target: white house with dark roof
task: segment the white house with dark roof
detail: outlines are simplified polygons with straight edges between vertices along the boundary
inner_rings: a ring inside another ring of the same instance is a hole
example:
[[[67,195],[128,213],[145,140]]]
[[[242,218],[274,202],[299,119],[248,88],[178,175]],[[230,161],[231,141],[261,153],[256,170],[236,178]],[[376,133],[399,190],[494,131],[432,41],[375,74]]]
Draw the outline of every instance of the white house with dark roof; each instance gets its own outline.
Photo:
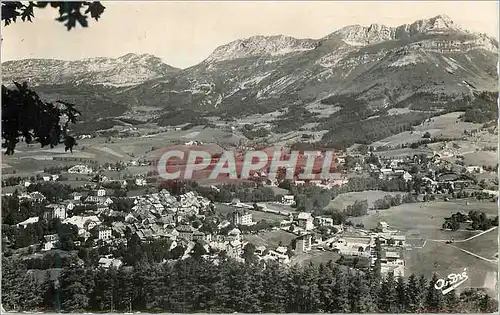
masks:
[[[73,200],[65,200],[67,201],[63,201],[62,204],[66,207],[67,211],[72,211],[74,208],[76,204],[75,203]]]
[[[297,219],[298,225],[299,227],[307,231],[307,230],[311,230],[314,229],[314,225],[313,223],[314,219],[311,213],[302,212],[300,213],[299,214]]]
[[[234,240],[227,243],[226,250],[227,256],[237,260],[240,259],[243,251],[243,246],[240,240]]]
[[[286,205],[291,206],[295,204],[295,196],[293,195],[286,195],[282,196],[282,204]]]
[[[379,231],[383,232],[387,232],[389,230],[388,227],[389,225],[384,221],[382,221],[378,223],[377,228]]]
[[[73,216],[69,218],[68,218],[63,221],[64,224],[71,224],[77,226],[79,235],[81,236],[88,237],[89,235],[89,231],[98,226],[102,224],[98,217],[96,216]]]
[[[241,231],[237,228],[235,228],[228,232],[228,238],[231,240],[241,240]]]
[[[100,258],[98,262],[99,266],[105,269],[108,269],[112,267],[115,268],[120,268],[122,265],[123,264],[121,260],[117,259],[103,258],[105,257],[101,258]]]
[[[325,217],[324,217],[319,216],[315,218],[320,226],[333,227],[334,223],[333,218]]]
[[[98,229],[98,239],[106,241],[111,239],[112,237],[112,229],[101,225],[102,226],[97,227]]]
[[[193,235],[195,231],[195,229],[190,225],[184,224],[179,226],[175,229],[179,234],[179,236],[178,237],[187,241],[192,241],[193,239]]]
[[[85,203],[92,203],[105,204],[109,206],[109,205],[113,203],[112,199],[108,197],[104,196],[96,196],[90,195],[85,199]]]
[[[83,195],[81,193],[77,192],[73,192],[71,195],[74,201],[81,201],[81,199]]]
[[[66,208],[64,205],[58,204],[51,204],[47,206],[46,205],[46,210],[44,214],[44,218],[49,221],[55,218],[60,218],[58,219],[63,220],[65,219],[67,215]]]
[[[21,222],[16,225],[18,227],[23,227],[23,228],[30,224],[34,224],[39,222],[39,217],[31,217]]]
[[[45,241],[43,250],[46,251],[50,250],[56,247],[57,242],[59,241],[59,237],[58,234],[53,234],[49,235],[45,235],[44,237]]]
[[[260,259],[265,260],[263,261],[272,260],[277,261],[277,262],[282,264],[286,264],[290,263],[290,259],[288,256],[288,255],[277,252],[273,250],[269,250],[268,254]]]
[[[84,165],[77,165],[68,169],[68,173],[75,174],[90,174],[94,171],[92,169]]]
[[[29,194],[31,200],[37,202],[42,202],[47,199],[46,198],[43,194],[37,191],[36,191]]]
[[[260,246],[256,247],[255,252],[256,255],[261,256],[265,253],[266,249],[266,247],[262,245],[263,246]]]
[[[253,222],[252,217],[252,213],[248,211],[240,209],[238,209],[231,213],[231,219],[235,225],[241,225],[248,226],[252,225]]]
[[[298,252],[308,252],[311,250],[312,242],[312,238],[311,234],[306,234],[299,237],[295,240],[295,250]]]

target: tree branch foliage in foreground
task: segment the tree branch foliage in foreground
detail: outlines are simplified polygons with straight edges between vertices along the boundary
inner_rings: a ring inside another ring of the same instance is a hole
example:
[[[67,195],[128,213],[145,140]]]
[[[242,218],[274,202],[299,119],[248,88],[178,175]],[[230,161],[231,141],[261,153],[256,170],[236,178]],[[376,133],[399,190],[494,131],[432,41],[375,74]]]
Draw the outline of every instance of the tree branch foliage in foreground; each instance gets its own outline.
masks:
[[[2,137],[4,141],[1,146],[6,149],[5,155],[12,155],[16,146],[20,139],[24,139],[27,144],[38,142],[43,147],[50,145],[51,149],[61,143],[64,143],[66,151],[71,151],[76,144],[76,140],[72,137],[68,135],[68,128],[70,123],[76,123],[78,117],[81,113],[75,109],[73,104],[62,101],[58,101],[54,103],[42,101],[37,93],[29,89],[25,81],[22,85],[14,81],[15,89],[10,89],[2,84]]]
[[[88,20],[89,16],[97,21],[101,16],[105,8],[101,3],[96,1],[92,2],[35,2],[31,1],[26,4],[17,0],[16,2],[2,2],[2,20],[6,26],[14,22],[19,18],[24,22],[29,21],[31,22],[34,15],[34,8],[46,8],[50,3],[50,7],[58,10],[59,16],[56,20],[62,23],[67,27],[68,31],[76,27],[77,22],[83,27],[88,27]]]

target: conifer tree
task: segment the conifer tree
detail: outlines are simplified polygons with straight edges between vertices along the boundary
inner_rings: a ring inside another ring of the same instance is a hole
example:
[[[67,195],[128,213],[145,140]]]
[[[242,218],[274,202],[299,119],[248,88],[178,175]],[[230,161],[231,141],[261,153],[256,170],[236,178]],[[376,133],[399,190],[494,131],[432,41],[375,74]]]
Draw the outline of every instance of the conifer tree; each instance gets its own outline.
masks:
[[[285,312],[285,306],[287,293],[285,285],[286,285],[286,271],[275,263],[270,262],[265,267],[262,273],[261,280],[263,288],[261,295],[262,311],[266,313],[281,313]]]
[[[370,293],[369,283],[358,271],[356,274],[351,276],[349,280],[350,285],[350,313],[369,313],[375,311],[375,304],[373,303],[373,299]]]
[[[456,313],[458,312],[459,302],[457,295],[455,291],[456,290],[453,290],[449,292],[444,296],[444,310],[449,313]]]
[[[42,304],[45,309],[52,310],[56,308],[55,305],[55,299],[56,295],[54,282],[51,278],[51,275],[50,270],[47,270],[44,275],[44,278],[42,286],[42,296],[43,300]]]
[[[319,293],[318,282],[319,276],[317,268],[311,264],[303,271],[302,275],[303,279],[302,280],[303,285],[302,288],[304,297],[303,302],[304,311],[308,313],[316,313],[320,305]]]
[[[61,290],[61,306],[64,311],[82,311],[88,309],[89,295],[86,287],[85,286],[85,270],[82,268],[73,268],[69,267],[63,269],[60,286]]]
[[[498,301],[494,301],[489,295],[485,293],[479,300],[478,303],[478,307],[480,311],[480,312],[487,313],[492,313],[496,311],[498,311]]]
[[[22,306],[23,309],[29,311],[34,311],[39,309],[43,304],[43,283],[40,283],[32,272],[27,272],[20,280],[19,278],[21,284]]]
[[[425,307],[426,311],[434,313],[442,311],[444,302],[443,295],[441,291],[435,288],[435,284],[439,278],[438,279],[438,275],[434,273],[431,279],[429,282],[427,289],[425,303]]]
[[[150,309],[154,310],[160,308],[162,303],[162,298],[164,293],[163,284],[163,274],[161,265],[154,264],[149,268],[149,273],[145,275],[144,282],[144,290],[146,293],[145,297],[145,301],[146,309]]]
[[[228,284],[229,278],[230,280],[232,262],[229,260],[225,260],[218,266],[217,271],[218,276],[214,284],[214,293],[216,297],[216,301],[212,307],[211,311],[214,312],[225,313],[232,312],[231,305],[232,307],[231,301],[232,295],[230,287]]]
[[[424,275],[421,275],[419,278],[419,289],[420,297],[419,295],[420,309],[421,311],[425,311],[425,303],[427,295],[427,283],[428,283]]]
[[[190,267],[188,264],[188,259],[184,260],[180,260],[176,262],[174,266],[170,277],[169,296],[169,309],[173,312],[182,312],[180,313],[188,312],[189,302],[189,293],[191,289],[192,285],[189,271]]]
[[[150,293],[146,289],[146,280],[147,276],[150,272],[150,267],[147,261],[143,260],[135,265],[132,279],[133,293],[132,303],[134,310],[144,310],[146,307],[146,296]]]
[[[92,309],[100,311],[111,311],[113,308],[113,292],[115,277],[115,269],[113,268],[106,270],[100,267],[94,274],[95,288],[91,294],[89,303]]]
[[[198,274],[198,278],[197,282],[200,286],[199,287],[199,292],[198,296],[195,300],[196,310],[210,310],[217,306],[216,284],[221,281],[217,266],[214,265],[208,262],[204,261],[200,266],[200,270]]]
[[[7,311],[12,310],[19,310],[21,306],[20,302],[22,298],[21,287],[21,283],[17,280],[24,276],[25,269],[19,267],[20,265],[18,261],[13,259],[6,259],[2,257],[2,287],[1,293],[2,305]]]
[[[320,311],[327,312],[333,299],[334,287],[335,282],[333,278],[333,268],[332,263],[330,260],[327,265],[320,264],[319,269],[319,273],[322,275],[318,281],[320,305]]]
[[[404,278],[400,275],[397,279],[396,289],[398,306],[398,312],[405,312],[409,308],[407,286],[404,281]]]
[[[345,271],[344,273],[336,263],[333,267],[332,272],[334,284],[333,289],[333,298],[329,309],[326,310],[329,312],[333,312],[344,313],[349,312],[349,307],[348,288],[347,279],[345,276]]]
[[[389,272],[385,277],[382,283],[380,292],[378,298],[378,307],[380,311],[393,313],[397,312],[398,301],[397,300],[396,284],[393,273]]]
[[[173,296],[171,295],[175,292],[172,289],[174,288],[173,279],[173,268],[170,264],[166,263],[161,269],[161,284],[156,292],[158,292],[158,297],[159,305],[161,309],[166,309],[170,310],[171,308]]]
[[[116,276],[116,280],[113,287],[114,291],[113,301],[116,306],[116,310],[121,311],[129,311],[132,305],[133,294],[133,290],[132,275],[125,267],[120,267],[117,271]]]
[[[407,293],[407,310],[410,312],[418,312],[422,307],[422,293],[421,286],[419,280],[415,275],[416,274],[411,274],[408,279],[406,291]]]

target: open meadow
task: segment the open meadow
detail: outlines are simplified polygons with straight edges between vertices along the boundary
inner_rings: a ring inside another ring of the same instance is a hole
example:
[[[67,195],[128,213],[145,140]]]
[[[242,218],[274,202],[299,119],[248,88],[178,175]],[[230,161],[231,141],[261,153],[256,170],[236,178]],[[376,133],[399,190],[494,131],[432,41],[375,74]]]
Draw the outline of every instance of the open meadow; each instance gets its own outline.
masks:
[[[46,166],[67,165],[74,165],[78,163],[77,161],[66,162],[56,161],[52,158],[67,158],[76,159],[81,158],[95,161],[99,163],[114,163],[120,161],[128,161],[134,159],[155,159],[159,158],[166,148],[177,143],[183,144],[190,141],[200,141],[206,143],[227,143],[232,144],[237,143],[241,138],[231,133],[212,128],[205,128],[198,126],[188,130],[169,131],[157,134],[122,138],[114,138],[98,137],[90,139],[78,140],[73,152],[65,152],[64,146],[59,146],[51,149],[48,147],[42,148],[37,145],[28,145],[24,143],[19,143],[16,147],[15,155],[11,156],[4,156],[3,162],[13,167],[18,173],[23,172],[31,172]],[[223,149],[214,144],[218,147],[217,151],[222,151]]]
[[[460,230],[454,232],[441,230],[442,225],[446,217],[450,217],[452,213],[460,212],[467,213],[473,210],[484,212],[490,216],[497,215],[498,212],[496,203],[485,201],[480,202],[473,200],[453,200],[448,202],[440,201],[436,201],[424,203],[419,203],[405,204],[385,210],[375,211],[369,211],[369,214],[361,217],[349,219],[354,223],[362,222],[367,229],[372,229],[376,227],[379,222],[384,221],[388,223],[390,228],[402,231],[409,237],[417,238],[436,239],[440,240],[453,238],[456,240],[465,239],[479,233],[474,231]]]
[[[314,265],[318,265],[322,263],[326,264],[330,261],[336,262],[341,256],[337,253],[332,252],[330,251],[326,251],[314,250],[307,253],[298,253],[291,258],[291,265],[306,266],[310,263]]]
[[[468,280],[456,289],[460,291],[466,288],[476,288],[485,287],[493,293],[495,289],[496,279],[498,271],[498,267],[497,263],[487,262],[464,252],[457,248],[441,242],[427,241],[425,247],[405,252],[406,267],[405,270],[405,276],[409,276],[411,273],[422,274],[427,277],[431,277],[433,273],[437,273],[440,278],[445,278],[452,273],[463,273],[465,267],[468,276]]]
[[[275,248],[281,244],[283,246],[288,246],[297,236],[293,234],[283,230],[276,230],[255,234],[249,234],[243,235],[243,239],[257,246],[264,246],[268,247]]]
[[[498,229],[494,229],[468,241],[453,244],[458,247],[474,253],[483,257],[487,259],[495,259],[494,255],[498,253],[498,247],[499,243],[498,238],[499,238]]]
[[[465,113],[463,112],[454,112],[432,118],[415,127],[413,131],[406,131],[386,138],[373,143],[372,145],[376,147],[381,146],[396,146],[408,143],[413,143],[421,141],[425,133],[429,132],[432,138],[443,138],[460,139],[464,134],[464,130],[471,130],[478,129],[483,125],[465,122],[459,117]]]
[[[398,194],[403,195],[407,193],[403,192],[391,192],[377,191],[351,192],[339,195],[334,199],[330,201],[330,202],[326,207],[326,209],[332,209],[341,210],[341,211],[345,210],[348,205],[352,205],[356,201],[360,201],[367,200],[369,209],[372,209],[375,201],[379,199],[383,199],[386,195],[394,196]]]

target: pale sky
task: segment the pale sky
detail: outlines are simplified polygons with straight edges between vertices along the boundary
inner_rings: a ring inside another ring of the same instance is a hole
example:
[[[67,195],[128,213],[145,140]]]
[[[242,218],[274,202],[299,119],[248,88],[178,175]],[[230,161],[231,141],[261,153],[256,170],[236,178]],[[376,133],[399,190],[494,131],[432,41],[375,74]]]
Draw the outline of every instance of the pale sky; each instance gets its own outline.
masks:
[[[54,21],[57,11],[49,7],[35,11],[34,23],[18,22],[2,28],[2,61],[31,58],[47,58],[71,60],[93,57],[117,57],[130,53],[148,53],[156,55],[172,66],[183,68],[197,64],[207,57],[215,48],[231,41],[256,35],[287,35],[299,38],[320,38],[345,26],[355,24],[368,25],[375,23],[393,26],[410,23],[423,18],[429,18],[445,13],[459,25],[471,31],[485,33],[498,39],[498,1],[441,1],[412,2],[408,1],[386,2],[371,1],[367,2],[311,1],[297,2],[272,1],[236,2],[232,1],[208,2],[172,2],[149,1],[123,2],[102,2],[107,7],[99,21],[91,20],[87,29],[79,27],[68,32],[62,23]]]

